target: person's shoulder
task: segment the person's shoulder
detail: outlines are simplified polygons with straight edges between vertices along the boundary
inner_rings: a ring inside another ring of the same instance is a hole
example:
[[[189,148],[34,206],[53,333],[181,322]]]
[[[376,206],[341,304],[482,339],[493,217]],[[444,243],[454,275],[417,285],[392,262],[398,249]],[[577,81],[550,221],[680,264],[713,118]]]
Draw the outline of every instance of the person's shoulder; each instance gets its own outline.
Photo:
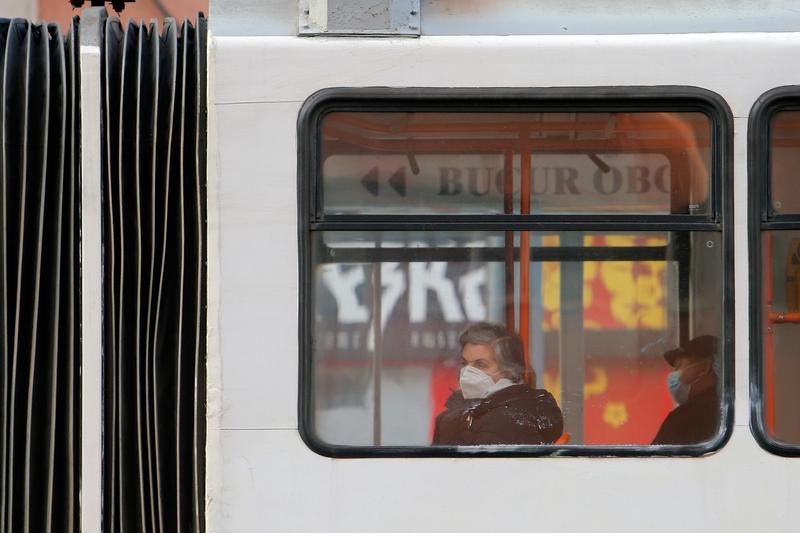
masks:
[[[529,398],[532,394],[532,389],[528,386],[524,384],[513,384],[494,392],[489,398],[493,403],[508,402]]]
[[[521,403],[541,405],[557,405],[553,395],[548,391],[544,389],[535,389],[525,384],[515,384],[499,391],[494,395],[497,402]]]
[[[719,396],[714,388],[703,392],[686,404],[693,416],[705,419],[718,417],[720,408],[720,403]]]
[[[445,407],[449,409],[458,407],[467,402],[463,396],[462,391],[459,389],[452,391],[451,395],[446,399],[445,403]]]
[[[545,389],[532,389],[533,396],[542,401],[552,402],[555,403],[555,399],[553,395],[549,391]]]
[[[538,401],[555,402],[553,395],[548,390],[544,389],[533,388],[524,384],[519,384],[512,386],[517,388],[517,394],[522,397],[530,398]]]
[[[716,404],[719,402],[719,395],[715,386],[712,386],[707,389],[696,396],[698,402]]]
[[[691,398],[688,402],[678,406],[669,412],[662,422],[658,432],[651,444],[690,444],[702,441],[712,437],[717,428],[719,412],[719,400],[716,392],[713,388]]]
[[[694,416],[703,415],[710,411],[715,412],[719,410],[719,399],[715,389],[711,388],[696,395],[692,397],[685,403],[675,408],[670,414],[677,413],[675,417],[682,416]]]
[[[535,389],[523,384],[517,384],[497,392],[505,392],[505,398],[494,405],[501,408],[496,409],[499,424],[500,420],[515,431],[515,443],[551,443],[563,432],[563,416],[552,394],[544,389]]]
[[[450,396],[446,400],[444,404],[444,408],[437,416],[437,418],[459,416],[469,410],[473,410],[486,400],[465,399],[460,389],[452,392]]]

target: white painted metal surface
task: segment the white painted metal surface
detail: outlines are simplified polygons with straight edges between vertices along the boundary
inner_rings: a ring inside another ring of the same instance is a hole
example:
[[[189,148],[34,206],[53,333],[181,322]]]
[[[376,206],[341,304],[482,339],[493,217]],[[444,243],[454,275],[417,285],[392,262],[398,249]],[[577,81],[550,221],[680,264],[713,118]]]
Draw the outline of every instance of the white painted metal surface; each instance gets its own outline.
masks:
[[[224,532],[265,531],[297,532],[520,531],[632,531],[667,532],[794,531],[800,514],[794,502],[800,486],[800,460],[773,456],[759,448],[749,430],[747,209],[746,127],[749,109],[760,94],[776,86],[800,83],[800,73],[792,67],[800,50],[800,33],[594,36],[426,37],[419,39],[331,39],[215,37],[211,45],[209,179],[209,344],[209,371],[208,530]],[[727,101],[735,116],[735,273],[736,281],[735,426],[731,440],[720,452],[701,458],[588,458],[328,459],[315,454],[300,440],[297,429],[298,324],[297,176],[296,121],[303,100],[324,87],[364,86],[421,87],[535,87],[685,85],[715,90]]]
[[[620,34],[768,31],[795,31],[800,23],[800,13],[794,0],[643,0],[634,3],[615,0],[464,0],[420,0],[421,30],[422,35],[545,35]],[[296,35],[298,31],[298,3],[308,0],[211,0],[210,5],[212,31],[217,35]]]
[[[219,514],[217,502],[221,500],[220,484],[215,482],[222,477],[220,430],[220,422],[222,406],[221,393],[221,359],[219,355],[219,283],[220,279],[219,252],[219,217],[220,211],[218,203],[218,155],[216,107],[209,105],[207,139],[208,146],[207,161],[207,286],[206,291],[207,313],[207,332],[206,345],[207,349],[206,432],[206,524],[219,523]],[[214,100],[215,88],[215,70],[213,48],[213,40],[207,40],[208,64],[207,102]],[[214,531],[208,527],[206,531]]]
[[[209,25],[212,33],[223,35],[296,35],[298,30],[298,0],[235,0],[233,1],[215,1],[209,2]]]
[[[562,35],[597,34],[687,33],[696,32],[785,31],[796,30],[798,14],[795,1],[787,0],[644,0],[635,3],[621,2],[617,0],[538,0],[534,2],[523,0],[424,0],[422,8],[424,20],[423,33],[429,35],[485,34],[489,35],[540,34]]]
[[[102,501],[102,425],[103,421],[102,336],[103,323],[102,308],[103,291],[102,248],[101,165],[101,74],[100,31],[105,15],[104,8],[93,8],[83,12],[80,30],[80,66],[81,132],[81,308],[82,354],[81,377],[81,488],[80,495],[81,531],[88,533],[100,533]]]

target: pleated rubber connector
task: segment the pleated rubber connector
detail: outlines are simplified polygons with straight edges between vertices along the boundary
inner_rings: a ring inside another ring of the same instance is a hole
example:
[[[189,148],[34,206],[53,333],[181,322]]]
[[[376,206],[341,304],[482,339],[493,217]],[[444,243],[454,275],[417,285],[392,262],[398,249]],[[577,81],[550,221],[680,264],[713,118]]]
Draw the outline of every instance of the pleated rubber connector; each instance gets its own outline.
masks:
[[[33,23],[23,19],[0,19],[0,229],[0,339],[2,343],[0,375],[0,532],[72,532],[78,530],[80,453],[80,269],[79,256],[80,208],[80,117],[78,51],[78,21],[76,17],[64,34],[57,24]]]
[[[129,23],[125,28],[116,17],[106,20],[102,49],[103,108],[104,314],[104,531],[204,532],[205,361],[206,109],[206,20],[201,14],[195,24],[166,19],[162,28],[156,20],[146,24]]]

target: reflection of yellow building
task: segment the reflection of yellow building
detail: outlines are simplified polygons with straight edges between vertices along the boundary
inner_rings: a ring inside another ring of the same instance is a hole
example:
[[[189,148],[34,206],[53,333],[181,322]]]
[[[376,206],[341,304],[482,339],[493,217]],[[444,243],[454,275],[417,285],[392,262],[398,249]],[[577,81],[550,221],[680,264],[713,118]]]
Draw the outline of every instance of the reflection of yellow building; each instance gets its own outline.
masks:
[[[609,382],[608,375],[604,367],[598,366],[592,366],[587,369],[587,373],[583,392],[584,400],[596,395],[601,395],[607,391]],[[561,403],[560,393],[561,391],[561,385],[557,375],[553,375],[549,373],[544,373],[543,378],[544,388],[550,392],[559,404]]]
[[[666,327],[666,313],[664,297],[664,289],[666,264],[662,261],[612,261],[584,262],[583,306],[585,311],[584,323],[586,330],[613,329],[662,329]],[[545,262],[542,269],[543,307],[545,313],[543,331],[557,330],[560,326],[560,264],[556,262]],[[640,246],[662,246],[667,243],[664,237],[608,236],[585,236],[584,246],[612,246],[617,247]],[[544,236],[543,246],[558,246],[559,236]],[[594,293],[601,287],[609,297],[600,299]]]
[[[626,405],[621,402],[608,402],[605,406],[603,413],[603,421],[608,425],[616,429],[625,424],[628,420],[628,415]]]

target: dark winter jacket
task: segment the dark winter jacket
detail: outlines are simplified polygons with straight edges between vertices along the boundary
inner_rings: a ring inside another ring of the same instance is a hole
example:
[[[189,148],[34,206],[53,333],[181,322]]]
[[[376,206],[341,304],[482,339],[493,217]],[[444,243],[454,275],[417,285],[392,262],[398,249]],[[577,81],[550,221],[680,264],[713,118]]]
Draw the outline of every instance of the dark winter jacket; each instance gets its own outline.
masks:
[[[677,407],[670,412],[664,420],[652,444],[696,444],[710,439],[718,432],[719,422],[720,406],[715,386],[711,386],[706,390],[692,397],[684,404]]]
[[[552,395],[546,390],[538,389],[534,390],[522,383],[504,388],[483,399],[464,399],[460,390],[455,391],[446,402],[446,410],[437,416],[433,441],[433,445],[481,445],[504,444],[552,444],[563,432],[563,420],[561,411]]]

